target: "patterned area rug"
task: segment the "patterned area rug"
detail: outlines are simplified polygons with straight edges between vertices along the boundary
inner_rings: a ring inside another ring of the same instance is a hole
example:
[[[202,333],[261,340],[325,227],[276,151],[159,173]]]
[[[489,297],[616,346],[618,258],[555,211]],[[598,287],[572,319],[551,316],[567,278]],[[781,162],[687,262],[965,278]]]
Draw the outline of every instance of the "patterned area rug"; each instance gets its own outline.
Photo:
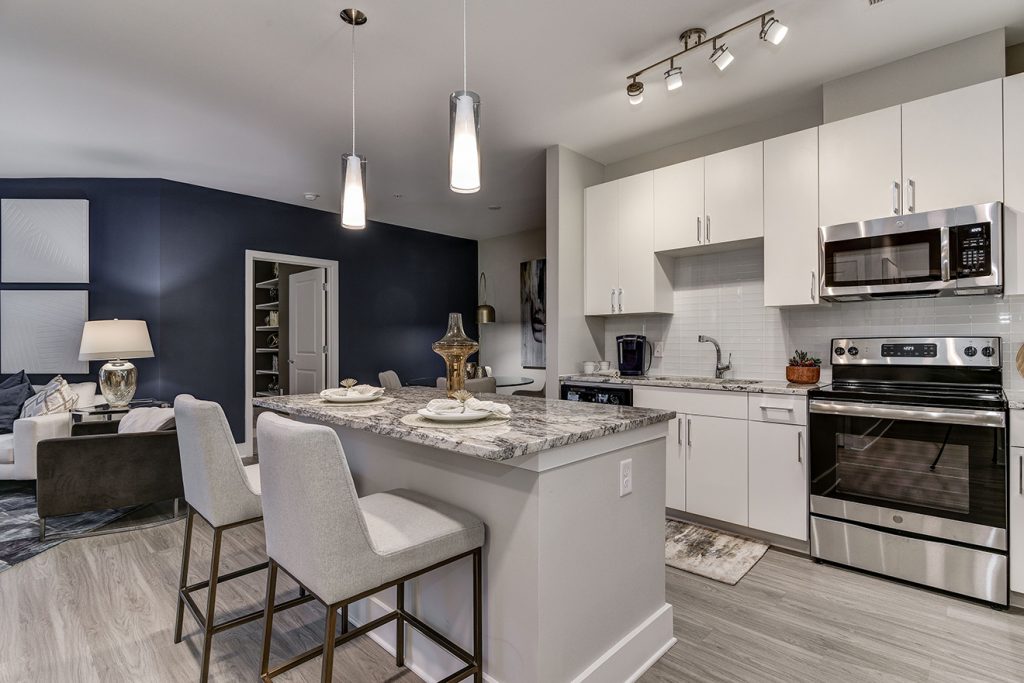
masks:
[[[39,520],[36,510],[35,483],[30,481],[2,481],[0,485],[0,572],[58,545],[67,539],[57,539],[38,542]],[[47,535],[75,534],[93,531],[128,514],[132,508],[117,510],[108,510],[50,518],[47,523]]]
[[[666,533],[665,556],[667,565],[734,586],[761,558],[770,547],[765,543],[732,535],[702,526],[674,520],[666,520]]]

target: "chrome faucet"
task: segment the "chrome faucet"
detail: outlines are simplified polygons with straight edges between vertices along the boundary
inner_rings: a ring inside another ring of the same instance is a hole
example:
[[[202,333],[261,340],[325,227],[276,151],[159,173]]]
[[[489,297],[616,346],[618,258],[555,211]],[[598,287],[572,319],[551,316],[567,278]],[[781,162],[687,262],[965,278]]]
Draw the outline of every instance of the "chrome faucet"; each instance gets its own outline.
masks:
[[[731,352],[729,355],[729,360],[724,366],[722,363],[722,353],[721,348],[717,340],[709,336],[703,335],[698,335],[698,343],[710,343],[714,345],[716,352],[716,357],[715,378],[720,379],[724,378],[724,374],[731,369]]]

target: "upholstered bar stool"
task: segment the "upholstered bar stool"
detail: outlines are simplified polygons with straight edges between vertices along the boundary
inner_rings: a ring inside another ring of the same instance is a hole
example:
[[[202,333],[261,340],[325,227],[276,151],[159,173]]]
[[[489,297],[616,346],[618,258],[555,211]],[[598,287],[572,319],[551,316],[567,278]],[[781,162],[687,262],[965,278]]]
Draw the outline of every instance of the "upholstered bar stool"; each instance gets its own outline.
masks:
[[[466,665],[443,680],[458,681],[472,677],[478,682],[483,681],[481,548],[486,534],[483,522],[464,510],[413,491],[394,490],[358,498],[343,448],[335,431],[329,427],[296,422],[268,412],[259,416],[257,431],[263,487],[264,522],[269,560],[266,612],[261,677],[264,682],[323,653],[321,681],[331,680],[335,646],[396,620],[396,664],[404,667],[406,622]],[[469,653],[406,610],[403,586],[411,579],[466,557],[473,558],[473,653]],[[281,569],[328,608],[323,644],[271,669],[269,665],[277,574]],[[394,585],[398,589],[396,610],[351,630],[347,629],[348,605]],[[342,609],[342,634],[336,636],[337,610]]]
[[[217,584],[267,568],[269,563],[264,562],[219,576],[219,570],[222,536],[225,530],[261,521],[262,513],[258,464],[243,466],[222,408],[216,403],[198,400],[189,395],[179,395],[174,402],[184,495],[189,508],[186,520],[177,603],[174,642],[181,643],[184,607],[186,607],[203,630],[204,636],[201,669],[201,682],[208,680],[212,637],[216,633],[263,617],[263,610],[256,611],[219,623],[215,623]],[[213,542],[209,578],[191,585],[187,584],[194,518],[198,515],[213,528]],[[206,613],[202,614],[191,593],[208,587]],[[300,597],[277,606],[277,611],[308,601],[312,596]]]

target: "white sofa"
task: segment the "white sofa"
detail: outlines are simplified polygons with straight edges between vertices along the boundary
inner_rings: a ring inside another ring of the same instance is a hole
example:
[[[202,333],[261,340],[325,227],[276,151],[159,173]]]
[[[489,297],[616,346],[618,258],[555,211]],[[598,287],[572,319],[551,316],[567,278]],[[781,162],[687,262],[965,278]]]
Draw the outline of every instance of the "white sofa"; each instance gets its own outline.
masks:
[[[59,413],[15,420],[12,434],[0,434],[0,480],[33,480],[37,479],[36,468],[36,445],[43,439],[71,437],[72,417],[70,413]],[[96,384],[92,382],[68,385],[80,396],[76,407],[87,407],[106,403],[102,395],[96,394]],[[32,387],[37,391],[43,387]]]

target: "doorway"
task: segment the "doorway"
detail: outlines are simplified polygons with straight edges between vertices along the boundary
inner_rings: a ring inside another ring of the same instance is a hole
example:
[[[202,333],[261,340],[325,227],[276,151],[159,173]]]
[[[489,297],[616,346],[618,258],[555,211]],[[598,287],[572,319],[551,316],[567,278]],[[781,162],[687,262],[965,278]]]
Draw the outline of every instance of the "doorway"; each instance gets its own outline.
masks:
[[[336,384],[338,361],[338,262],[267,252],[246,251],[246,318],[245,455],[255,455],[255,419],[260,411],[252,406],[252,397],[315,393]]]

